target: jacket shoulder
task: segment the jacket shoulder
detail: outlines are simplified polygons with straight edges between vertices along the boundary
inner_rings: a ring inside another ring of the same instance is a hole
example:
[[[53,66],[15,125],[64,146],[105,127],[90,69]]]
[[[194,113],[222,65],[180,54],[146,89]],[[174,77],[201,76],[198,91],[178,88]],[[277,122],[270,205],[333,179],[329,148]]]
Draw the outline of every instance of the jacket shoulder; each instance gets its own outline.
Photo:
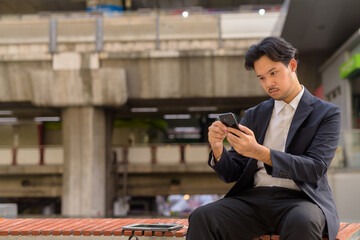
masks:
[[[274,104],[274,100],[273,99],[269,99],[260,103],[255,106],[250,108],[245,111],[245,114],[248,114],[252,115],[262,111],[272,109]]]
[[[256,112],[257,111],[261,111],[265,109],[272,108],[274,104],[274,100],[273,99],[270,99],[266,100],[260,103],[255,106],[248,109],[246,110],[248,111],[252,111]]]
[[[319,109],[320,109],[333,112],[340,112],[340,107],[330,102],[326,101],[314,96],[313,98],[314,100],[313,104],[314,108]]]

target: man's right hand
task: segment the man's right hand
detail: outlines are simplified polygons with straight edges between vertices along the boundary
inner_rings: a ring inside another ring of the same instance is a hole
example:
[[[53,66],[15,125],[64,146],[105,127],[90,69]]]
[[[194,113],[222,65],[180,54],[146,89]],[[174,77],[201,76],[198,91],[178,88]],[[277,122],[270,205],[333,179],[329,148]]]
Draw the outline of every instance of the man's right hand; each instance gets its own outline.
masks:
[[[223,151],[223,141],[226,136],[227,131],[227,127],[220,121],[216,121],[212,123],[213,124],[209,127],[208,138],[209,142],[213,151],[213,154],[216,162],[221,156]]]

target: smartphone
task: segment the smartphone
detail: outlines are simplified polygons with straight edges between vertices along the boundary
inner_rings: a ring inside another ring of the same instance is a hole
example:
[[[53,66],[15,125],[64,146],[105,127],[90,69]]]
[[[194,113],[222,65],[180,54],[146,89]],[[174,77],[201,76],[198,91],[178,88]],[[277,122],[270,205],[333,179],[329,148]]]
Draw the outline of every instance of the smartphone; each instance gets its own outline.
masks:
[[[219,118],[220,120],[225,126],[230,127],[237,129],[241,131],[239,127],[234,114],[230,112],[228,113],[219,114]]]
[[[142,231],[159,231],[163,232],[172,231],[178,230],[183,228],[183,225],[181,225],[173,223],[160,223],[152,224],[143,223],[139,224],[134,224],[121,227],[125,230],[132,230],[137,231],[135,230]]]

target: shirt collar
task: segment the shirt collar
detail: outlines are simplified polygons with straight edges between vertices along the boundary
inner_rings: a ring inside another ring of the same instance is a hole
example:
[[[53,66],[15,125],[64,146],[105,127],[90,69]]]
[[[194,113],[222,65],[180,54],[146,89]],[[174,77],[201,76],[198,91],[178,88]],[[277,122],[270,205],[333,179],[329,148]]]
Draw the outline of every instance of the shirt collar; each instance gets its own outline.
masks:
[[[304,92],[304,88],[301,84],[302,89],[298,94],[289,104],[291,106],[296,110],[297,107]],[[277,116],[281,110],[287,105],[287,103],[281,100],[275,100],[274,110]]]

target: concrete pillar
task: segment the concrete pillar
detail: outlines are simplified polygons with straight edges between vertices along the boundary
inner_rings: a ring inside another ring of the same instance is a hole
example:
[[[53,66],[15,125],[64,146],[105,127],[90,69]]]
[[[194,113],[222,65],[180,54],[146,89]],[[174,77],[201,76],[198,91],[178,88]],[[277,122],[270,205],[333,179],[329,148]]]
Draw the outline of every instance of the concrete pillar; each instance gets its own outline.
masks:
[[[89,106],[90,107],[73,107],[67,108],[62,111],[63,140],[64,146],[64,165],[63,182],[62,205],[62,214],[66,216],[91,217],[101,217],[105,216],[105,190],[106,186],[105,171],[106,164],[105,135],[105,111],[101,109]]]

